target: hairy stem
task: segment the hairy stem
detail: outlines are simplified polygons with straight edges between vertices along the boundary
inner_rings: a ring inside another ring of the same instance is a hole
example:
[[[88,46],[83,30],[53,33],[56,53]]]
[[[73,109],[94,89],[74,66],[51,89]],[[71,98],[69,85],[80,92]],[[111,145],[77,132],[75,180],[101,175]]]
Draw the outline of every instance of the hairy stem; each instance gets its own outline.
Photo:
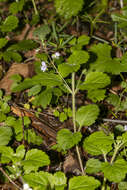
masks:
[[[38,15],[38,11],[35,3],[35,0],[32,0],[32,2],[34,9],[36,15]]]
[[[72,108],[73,120],[74,134],[76,131],[76,114],[75,99],[75,74],[73,71],[72,76]],[[83,165],[81,157],[79,150],[79,148],[80,147],[76,146],[76,150],[78,159],[82,173],[82,175],[85,175],[84,168],[83,170]]]

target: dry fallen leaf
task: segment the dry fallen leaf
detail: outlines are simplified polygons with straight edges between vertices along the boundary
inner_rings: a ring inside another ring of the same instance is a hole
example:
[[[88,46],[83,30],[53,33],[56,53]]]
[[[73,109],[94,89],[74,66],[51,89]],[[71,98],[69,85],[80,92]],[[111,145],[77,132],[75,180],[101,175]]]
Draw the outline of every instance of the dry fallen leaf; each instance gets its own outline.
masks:
[[[13,82],[14,81],[10,79],[11,76],[15,74],[18,74],[24,77],[24,78],[28,77],[32,77],[35,73],[34,72],[34,65],[32,63],[22,64],[13,63],[9,70],[7,72],[3,79],[0,82],[0,88],[5,90],[6,94],[10,94],[11,92],[11,86]]]
[[[76,160],[72,154],[69,154],[66,158],[63,164],[63,169],[65,173],[74,173],[78,175],[81,173],[80,170],[79,164],[77,160]]]

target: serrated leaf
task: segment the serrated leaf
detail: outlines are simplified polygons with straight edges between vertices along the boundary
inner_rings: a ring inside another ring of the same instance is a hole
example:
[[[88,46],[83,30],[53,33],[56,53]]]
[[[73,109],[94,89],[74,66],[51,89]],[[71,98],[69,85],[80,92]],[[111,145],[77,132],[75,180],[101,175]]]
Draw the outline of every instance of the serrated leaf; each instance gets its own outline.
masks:
[[[22,163],[24,167],[25,173],[30,173],[32,171],[37,171],[39,167],[42,167],[50,164],[50,161],[48,155],[44,152],[40,150],[36,149],[33,149],[29,150],[26,154],[26,156],[24,161],[22,161]]]
[[[35,98],[32,102],[35,106],[40,106],[41,105],[44,109],[50,104],[52,97],[52,93],[51,89],[46,89],[48,90],[45,90],[42,92],[37,96]]]
[[[93,101],[95,104],[97,101],[101,101],[105,98],[105,94],[106,90],[98,89],[96,90],[88,90],[88,92],[87,97]]]
[[[119,190],[127,190],[127,182],[125,181],[121,182],[118,184],[118,186]]]
[[[74,0],[55,0],[55,5],[56,11],[58,14],[66,19],[68,19],[72,17],[72,16],[76,16],[77,15],[80,10],[81,12],[82,7],[84,3],[84,1],[82,0],[72,1]]]
[[[0,159],[0,163],[4,163],[2,164],[7,163],[8,163],[12,160],[13,154],[13,149],[10,147],[4,146],[0,146],[0,153],[2,154]]]
[[[12,133],[12,131],[10,127],[0,127],[0,146],[3,145],[7,145],[11,139]]]
[[[81,139],[82,136],[80,132],[77,132],[73,134],[72,132],[67,129],[61,129],[57,134],[57,142],[60,149],[65,151],[66,150],[67,150],[71,148],[77,144],[78,144],[78,143]]]
[[[30,90],[29,89],[28,96],[33,96],[37,94],[41,91],[41,85],[37,85],[33,86]]]
[[[93,177],[85,176],[77,176],[79,177],[74,177],[69,180],[69,190],[94,190],[101,185],[100,182]]]
[[[46,35],[48,35],[50,32],[51,31],[49,26],[46,24],[44,25],[43,25],[35,29],[33,34],[35,34],[33,35],[39,38],[39,39],[43,41],[45,39]]]
[[[62,172],[56,172],[53,177],[53,182],[55,186],[55,190],[64,190],[67,185],[67,183],[66,185],[67,179],[64,173]]]
[[[111,80],[110,82],[110,78],[107,74],[100,72],[91,72],[89,73],[88,73],[85,80],[81,86],[80,85],[80,89],[85,90],[93,90],[103,88],[110,84]]]
[[[74,65],[66,63],[61,63],[63,64],[58,65],[58,69],[61,74],[63,78],[67,77],[70,73],[78,71],[80,67],[80,65]]]
[[[18,22],[19,22],[17,17],[12,15],[11,15],[7,17],[4,22],[2,26],[0,27],[2,32],[10,32],[16,28],[18,26]]]
[[[111,46],[107,44],[103,44],[99,43],[100,44],[94,45],[91,47],[91,51],[95,53],[97,56],[97,58],[95,62],[90,64],[90,70],[93,71],[106,72],[114,74],[120,74],[122,72],[127,72],[127,62],[123,61],[120,62],[120,59],[116,58],[112,58],[111,56],[111,52],[112,48]]]
[[[78,38],[77,43],[83,46],[88,44],[90,40],[90,37],[86,35],[82,35]]]
[[[110,104],[111,104],[116,107],[117,106],[119,105],[120,99],[118,95],[114,94],[112,94],[110,93],[107,98],[106,101]]]
[[[23,0],[19,0],[21,1],[11,3],[10,7],[9,8],[10,13],[15,14],[19,12],[20,11],[22,11],[25,1]]]
[[[102,163],[102,162],[97,159],[92,158],[88,160],[86,164],[86,173],[91,174],[97,173],[101,171]]]
[[[94,155],[106,154],[112,150],[112,145],[114,142],[114,140],[112,136],[110,136],[112,135],[108,136],[102,131],[97,131],[99,132],[95,132],[85,139],[83,145],[84,148],[89,154]]]
[[[62,84],[61,78],[56,74],[50,73],[41,73],[31,78],[29,78],[25,79],[22,83],[19,84],[11,90],[14,92],[18,92],[31,87],[39,84],[43,86],[53,87],[56,86],[61,86]]]
[[[5,38],[0,38],[0,48],[3,48],[7,43],[9,41]]]
[[[44,172],[40,171],[42,172],[38,172],[27,174],[26,173],[23,177],[24,181],[28,183],[30,187],[31,185],[31,187],[36,189],[38,190],[43,190],[41,189],[46,190],[47,190],[47,185],[48,187],[49,183],[48,179],[46,175],[46,172]]]
[[[77,50],[73,51],[73,52],[70,56],[67,61],[69,62],[67,63],[75,66],[76,65],[80,65],[87,62],[89,58],[89,54],[85,51],[81,50]]]
[[[15,163],[19,162],[24,158],[25,152],[24,145],[21,145],[17,147],[16,151],[17,152],[13,154],[12,158],[12,162]]]
[[[107,178],[110,182],[114,182],[118,183],[122,181],[125,177],[127,172],[127,162],[125,160],[121,159],[118,160],[116,160],[113,164],[107,163],[109,162],[103,163],[102,171],[104,174],[105,178]]]
[[[29,39],[27,40],[23,40],[17,43],[10,46],[7,50],[10,51],[14,50],[19,51],[27,51],[32,49],[37,48],[38,44],[34,41]]]
[[[25,131],[25,141],[26,139],[28,143],[32,143],[33,144],[38,145],[42,144],[43,140],[42,141],[42,137],[36,135],[34,131],[35,130],[27,129],[29,130]]]
[[[80,127],[85,126],[89,126],[93,124],[97,118],[99,114],[99,109],[97,105],[85,105],[87,106],[83,106],[78,109],[76,113],[76,120],[80,126]]]

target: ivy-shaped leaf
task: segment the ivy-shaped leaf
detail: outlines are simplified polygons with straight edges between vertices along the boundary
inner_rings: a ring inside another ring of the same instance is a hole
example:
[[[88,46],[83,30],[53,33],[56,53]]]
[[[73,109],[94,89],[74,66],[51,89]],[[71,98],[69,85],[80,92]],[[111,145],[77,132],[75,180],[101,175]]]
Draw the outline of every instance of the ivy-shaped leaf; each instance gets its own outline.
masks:
[[[2,164],[7,163],[8,163],[12,160],[13,154],[14,153],[12,148],[7,146],[0,146],[0,152],[1,154],[0,163],[4,163]]]
[[[103,88],[110,84],[110,78],[107,74],[100,72],[92,72],[88,73],[85,80],[79,87],[79,89],[84,90],[88,90],[88,98],[89,98],[95,102],[98,101],[103,100],[105,98],[105,94],[106,90],[102,90],[102,88]]]
[[[58,146],[61,150],[65,150],[64,151],[69,149],[71,148],[80,142],[80,141],[82,137],[82,136],[80,132],[77,132],[73,134],[72,132],[67,129],[61,129],[57,134],[57,140]]]
[[[97,58],[95,62],[90,64],[90,70],[95,71],[107,72],[109,73],[116,74],[120,74],[122,72],[127,72],[127,61],[126,63],[124,58],[120,63],[120,59],[116,58],[112,58],[111,56],[111,52],[112,48],[111,46],[107,44],[103,44],[99,43],[100,44],[94,45],[91,47],[91,51],[95,53],[97,56]]]
[[[80,87],[80,89],[85,90],[91,90],[100,89],[105,87],[110,84],[111,80],[110,82],[110,78],[107,74],[100,72],[91,72],[89,73],[88,73],[85,80]]]
[[[24,161],[22,161],[22,163],[24,167],[25,173],[30,173],[32,171],[37,171],[39,167],[41,167],[46,166],[50,164],[50,161],[48,155],[44,152],[40,150],[36,149],[33,149],[29,150],[26,154],[26,156]]]
[[[12,131],[10,127],[2,127],[1,125],[0,130],[0,146],[3,145],[7,145],[11,139],[12,133]]]
[[[92,174],[100,172],[102,167],[102,162],[97,159],[92,158],[88,160],[86,164],[86,173]]]
[[[70,73],[75,72],[77,72],[79,70],[80,66],[81,65],[74,65],[67,63],[63,63],[59,65],[58,64],[58,69],[61,74],[63,78],[67,77]]]
[[[107,136],[103,131],[97,131],[99,132],[95,132],[85,139],[84,142],[83,146],[85,150],[86,151],[90,154],[93,155],[97,155],[106,154],[112,150],[112,145],[114,142],[114,140],[112,136],[111,135]]]
[[[9,8],[10,13],[15,14],[17,14],[20,10],[21,12],[25,3],[25,1],[23,0],[19,0],[21,1],[11,3],[10,7]]]
[[[99,114],[99,109],[97,105],[85,105],[87,106],[83,106],[78,109],[76,113],[76,120],[80,126],[81,127],[85,126],[89,126],[93,124],[97,118]]]
[[[22,82],[13,88],[12,91],[15,92],[21,91],[25,89],[31,88],[33,86],[40,84],[40,85],[49,87],[60,86],[63,84],[61,79],[57,74],[49,73],[43,73],[43,72],[31,78],[27,78]]]
[[[75,50],[75,52],[74,50],[68,59],[67,62],[70,64],[75,66],[76,65],[80,65],[87,62],[89,58],[89,55],[86,51],[82,50]]]
[[[17,28],[19,20],[18,19],[16,16],[10,15],[12,16],[8,16],[5,20],[3,24],[3,25],[0,26],[2,32],[10,32],[16,28]]]
[[[26,174],[23,176],[24,181],[30,185],[28,186],[32,186],[30,187],[34,188],[38,190],[43,190],[41,189],[46,190],[47,190],[47,188],[49,184],[48,178],[47,177],[46,172],[40,171],[42,172],[37,172]]]
[[[5,38],[0,38],[0,48],[3,48],[7,43],[9,41]]]
[[[34,41],[29,39],[27,40],[23,40],[17,43],[10,46],[7,50],[10,51],[14,50],[19,51],[27,51],[38,47],[38,44]]]
[[[55,0],[55,3],[56,11],[58,14],[66,19],[68,19],[72,17],[72,16],[76,16],[77,15],[80,10],[81,12],[81,10],[83,6],[84,1],[82,0],[72,1],[74,0]]]
[[[120,159],[116,160],[113,164],[111,164],[107,162],[103,163],[102,172],[104,173],[105,179],[106,177],[109,181],[118,183],[122,181],[125,177],[127,172],[127,163],[126,161],[122,159]]]
[[[74,177],[69,180],[69,190],[94,190],[100,186],[101,184],[100,182],[93,177],[85,176],[76,176],[78,177]]]
[[[39,38],[39,39],[43,41],[45,38],[50,32],[51,31],[49,26],[46,24],[44,25],[43,25],[35,29],[33,34],[35,34],[33,35]]]

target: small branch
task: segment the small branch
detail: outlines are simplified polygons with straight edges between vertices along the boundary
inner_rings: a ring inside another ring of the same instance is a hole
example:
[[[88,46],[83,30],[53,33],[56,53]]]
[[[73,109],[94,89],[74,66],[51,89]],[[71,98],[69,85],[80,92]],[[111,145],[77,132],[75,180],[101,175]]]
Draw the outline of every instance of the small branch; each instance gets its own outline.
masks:
[[[21,188],[15,183],[11,180],[11,179],[6,173],[3,169],[4,168],[0,168],[0,170],[3,174],[3,175],[7,177],[11,184],[12,183],[17,189],[22,190],[22,188]]]
[[[127,120],[120,120],[108,119],[103,119],[104,122],[109,122],[116,123],[127,124]]]

